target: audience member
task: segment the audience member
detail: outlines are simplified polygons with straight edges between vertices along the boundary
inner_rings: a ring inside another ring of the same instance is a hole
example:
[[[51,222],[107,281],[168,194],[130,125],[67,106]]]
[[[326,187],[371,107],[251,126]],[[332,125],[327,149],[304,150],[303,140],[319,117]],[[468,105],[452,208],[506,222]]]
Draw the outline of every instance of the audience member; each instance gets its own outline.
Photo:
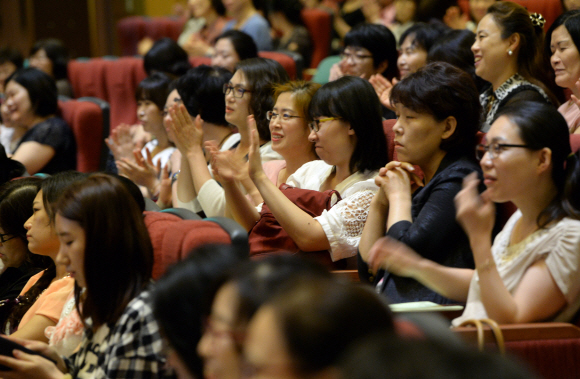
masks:
[[[558,109],[567,121],[570,133],[580,133],[580,116],[579,101],[577,101],[580,97],[580,54],[577,47],[580,46],[580,10],[573,10],[565,13],[558,17],[547,32],[545,43],[545,50],[546,56],[551,55],[550,61],[555,74],[555,83],[560,87],[568,89],[572,92],[574,97],[563,104]]]
[[[395,37],[398,44],[401,40],[401,37],[403,33],[415,23],[415,17],[416,13],[420,0],[394,0],[395,12],[395,23],[389,27]]]
[[[221,0],[189,0],[188,3],[191,14],[191,18],[186,23],[183,31],[178,40],[178,44],[187,52],[189,56],[204,56],[211,55],[213,42],[221,33],[227,21],[224,16],[225,9]]]
[[[253,132],[252,145],[249,156],[249,174],[276,220],[293,241],[299,250],[305,252],[316,252],[329,251],[332,262],[354,256],[372,197],[377,189],[373,179],[377,172],[387,161],[385,139],[382,127],[379,101],[367,80],[350,76],[346,76],[322,86],[314,95],[308,110],[311,132],[308,139],[314,143],[316,153],[322,159],[306,163],[287,179],[286,183],[295,188],[317,191],[337,190],[343,199],[316,218],[293,202],[269,180],[262,167],[258,149],[257,133]],[[260,216],[255,208],[248,207],[245,220],[258,220]],[[324,260],[328,261],[328,253],[324,252]],[[249,225],[249,221],[244,221],[242,225]]]
[[[23,176],[26,174],[26,170],[24,166],[19,162],[12,159],[7,156],[4,146],[0,145],[0,185],[1,185],[15,178]]]
[[[546,75],[541,69],[542,55],[543,21],[536,15],[530,15],[524,7],[515,3],[507,1],[500,1],[489,7],[487,13],[480,22],[477,29],[476,40],[472,48],[475,58],[475,71],[478,76],[491,83],[491,87],[480,96],[485,118],[482,128],[482,132],[487,132],[496,116],[497,112],[504,106],[516,100],[530,100],[556,104],[544,83]]]
[[[249,378],[331,378],[335,377],[335,367],[341,363],[341,357],[352,344],[368,336],[384,331],[393,332],[393,321],[387,307],[371,289],[314,277],[294,279],[270,300],[265,302],[258,310],[248,325],[244,347],[244,359]]]
[[[163,109],[170,89],[171,79],[163,73],[156,72],[141,82],[136,90],[137,114],[144,131],[151,134],[154,139],[146,144],[141,151],[134,151],[134,146],[130,137],[130,125],[119,125],[112,134],[112,138],[107,139],[110,148],[116,160],[116,164],[120,173],[128,177],[140,186],[144,186],[148,191],[148,197],[153,197],[158,190],[157,176],[168,164],[173,153],[176,149],[164,126],[163,119]],[[146,170],[138,163],[145,159],[157,170],[152,171]]]
[[[490,84],[475,74],[474,59],[474,55],[471,47],[475,41],[475,34],[467,29],[460,30],[454,29],[448,31],[439,38],[436,41],[432,46],[427,56],[427,62],[447,62],[457,67],[466,72],[471,76],[475,83],[479,93],[482,93]]]
[[[481,20],[486,14],[489,7],[499,0],[469,0],[469,15],[471,19],[467,24],[466,28],[474,32],[476,31],[478,25]]]
[[[196,195],[207,181],[212,180],[211,169],[208,164],[209,156],[204,150],[203,145],[206,141],[216,141],[220,150],[229,150],[235,147],[240,141],[240,135],[228,123],[225,118],[225,100],[223,89],[230,81],[232,74],[224,68],[207,66],[203,65],[192,69],[177,82],[176,88],[182,100],[183,105],[168,108],[171,121],[167,123],[175,137],[176,145],[181,155],[180,173],[177,178],[177,189],[175,203],[178,207],[184,207],[199,213],[203,211]]]
[[[422,256],[445,266],[464,268],[473,268],[473,260],[468,239],[455,219],[453,199],[461,189],[463,178],[475,170],[481,175],[474,154],[481,109],[475,84],[466,73],[446,63],[432,63],[404,79],[393,88],[392,100],[397,110],[398,120],[393,129],[395,136],[395,149],[398,161],[389,162],[375,180],[380,189],[371,204],[359,248],[361,260],[368,262],[372,245],[385,234],[410,246]],[[394,303],[417,301],[430,301],[443,304],[452,302],[416,281],[387,271],[377,278],[378,289]],[[368,274],[366,265],[360,262],[360,276],[367,278]],[[415,165],[421,168],[423,175],[422,181],[416,174]]]
[[[250,146],[250,131],[247,122],[248,115],[253,114],[258,125],[260,154],[263,161],[281,159],[280,155],[272,150],[272,146],[267,112],[271,110],[274,104],[273,97],[273,86],[279,83],[286,83],[289,79],[287,73],[279,63],[269,59],[257,58],[241,61],[237,66],[236,71],[229,82],[223,88],[225,99],[225,120],[237,128],[240,134],[240,141],[235,148],[236,154],[244,158],[247,154]],[[203,182],[197,191],[197,199],[207,217],[222,216],[226,215],[225,193],[216,180],[211,179]],[[206,142],[215,150],[220,150],[216,143]],[[187,117],[181,119],[184,124],[180,127],[186,127]],[[189,130],[193,127],[190,120]],[[247,178],[244,182],[250,181]]]
[[[60,198],[56,207],[55,223],[61,244],[57,262],[64,265],[74,278],[76,307],[85,326],[85,334],[77,352],[65,362],[56,352],[44,344],[36,343],[24,343],[28,347],[36,350],[52,358],[58,364],[45,360],[36,360],[16,353],[15,358],[3,357],[2,363],[17,372],[31,373],[33,365],[36,378],[62,377],[64,371],[72,377],[88,377],[127,378],[146,377],[165,378],[173,377],[172,372],[166,368],[161,337],[150,304],[149,286],[153,262],[153,253],[150,240],[140,210],[130,194],[121,182],[111,176],[103,174],[93,174],[75,185],[67,188]]]
[[[253,0],[226,0],[224,4],[227,16],[232,18],[225,26],[223,30],[226,31],[233,29],[242,31],[252,37],[259,51],[268,51],[272,50],[272,41],[270,33],[270,27],[266,19],[259,13],[254,4]]]
[[[201,338],[206,322],[203,310],[209,307],[211,300],[209,296],[215,289],[215,284],[224,278],[235,267],[240,265],[247,257],[241,256],[234,245],[208,245],[196,249],[184,260],[173,266],[168,271],[156,284],[152,295],[153,299],[153,310],[163,337],[170,347],[167,353],[167,364],[173,368],[179,379],[186,379],[203,378],[203,362],[197,352],[197,346]]]
[[[467,26],[469,15],[463,13],[458,3],[458,0],[420,0],[416,12],[416,21],[432,24],[442,24],[453,29],[465,29]]]
[[[253,39],[247,34],[238,30],[228,30],[216,38],[216,40],[212,57],[211,65],[221,67],[226,69],[233,73],[235,70],[238,63],[243,60],[258,57],[258,49]]]
[[[423,23],[416,23],[405,31],[401,37],[402,42],[401,47],[397,61],[397,67],[399,71],[399,77],[402,79],[410,74],[415,72],[427,63],[427,56],[429,51],[433,45],[448,29],[440,25],[431,25]],[[390,100],[390,94],[393,87],[398,81],[394,76],[391,80],[380,75],[375,75],[369,79],[380,99],[382,105],[387,109],[394,111],[395,109]]]
[[[245,368],[243,364],[242,353],[244,338],[248,324],[259,307],[271,298],[292,279],[298,277],[315,277],[328,281],[332,280],[329,273],[323,268],[310,262],[290,256],[275,256],[258,261],[248,262],[229,275],[214,283],[215,290],[210,291],[211,309],[206,312],[207,317],[202,337],[196,349],[203,360],[203,369],[204,377],[219,379],[240,378]]]
[[[463,315],[452,322],[455,326],[468,319],[492,318],[500,324],[547,321],[571,321],[580,306],[580,281],[578,255],[580,247],[580,233],[578,186],[579,159],[577,154],[571,154],[568,129],[565,119],[550,104],[528,101],[519,101],[502,108],[486,136],[486,145],[477,145],[487,189],[481,196],[477,191],[478,181],[474,174],[465,179],[463,189],[456,197],[457,218],[468,235],[474,258],[476,270],[461,269],[446,267],[419,256],[406,246],[385,238],[375,245],[369,255],[372,269],[387,268],[396,275],[411,277],[450,299],[467,302]],[[512,201],[518,208],[491,245],[491,237],[495,214],[494,202]]]
[[[55,116],[58,110],[57,105],[57,92],[54,80],[47,74],[35,68],[25,68],[15,72],[6,80],[6,96],[3,115],[7,124],[14,128],[10,150],[14,152],[12,158],[22,163],[30,175],[40,172],[50,174],[76,168],[76,145],[72,130],[62,118]]]
[[[31,277],[20,293],[9,313],[7,319],[2,328],[3,333],[10,334],[15,337],[46,342],[47,338],[44,333],[46,327],[56,325],[60,317],[64,305],[69,294],[73,291],[74,281],[66,273],[66,267],[59,264],[55,265],[60,245],[54,225],[55,204],[64,189],[77,180],[81,178],[82,174],[70,170],[47,178],[42,181],[39,190],[32,203],[32,216],[24,223],[24,227],[27,231],[28,247],[30,252],[50,258],[52,262],[47,269]]]
[[[68,62],[70,58],[68,50],[60,40],[51,38],[52,39],[41,40],[35,43],[31,49],[29,55],[29,66],[36,68],[50,75],[55,81],[58,95],[66,96],[70,98],[74,97],[71,84],[68,80],[67,70]]]
[[[187,53],[176,42],[169,38],[162,38],[154,43],[153,45],[144,56],[144,68],[148,76],[151,76],[153,73],[158,72],[164,73],[174,78],[182,76],[192,66],[189,62]]]
[[[31,253],[27,248],[26,230],[23,225],[32,214],[32,202],[38,190],[40,178],[22,178],[3,184],[0,188],[0,242],[0,258],[4,267],[3,271],[0,277],[0,300],[3,305],[0,309],[0,325],[5,322],[10,310],[14,305],[14,300],[20,293],[31,276],[37,274],[40,270],[45,269],[51,264],[50,258]]]
[[[565,11],[576,10],[580,9],[580,2],[577,0],[562,0],[562,4],[563,8]]]
[[[273,34],[275,34],[273,41],[273,49],[279,51],[285,52],[286,51],[299,54],[303,58],[304,66],[309,67],[312,51],[312,47],[311,36],[303,23],[301,13],[303,6],[300,0],[270,0],[269,4],[267,17],[272,27]]]

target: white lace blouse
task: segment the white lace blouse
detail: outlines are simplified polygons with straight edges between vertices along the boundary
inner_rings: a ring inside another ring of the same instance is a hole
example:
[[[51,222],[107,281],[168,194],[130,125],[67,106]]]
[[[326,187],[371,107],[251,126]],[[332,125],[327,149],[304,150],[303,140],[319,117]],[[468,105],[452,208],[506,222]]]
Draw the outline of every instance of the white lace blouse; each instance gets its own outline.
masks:
[[[319,216],[315,218],[321,225],[330,243],[331,248],[330,252],[332,260],[335,261],[356,255],[361,236],[368,213],[371,201],[378,189],[373,178],[379,173],[375,171],[366,171],[364,172],[356,172],[337,185],[335,189],[340,193],[342,200],[329,210],[324,212]],[[297,188],[318,190],[332,172],[333,167],[320,160],[306,163],[287,179],[287,184]]]

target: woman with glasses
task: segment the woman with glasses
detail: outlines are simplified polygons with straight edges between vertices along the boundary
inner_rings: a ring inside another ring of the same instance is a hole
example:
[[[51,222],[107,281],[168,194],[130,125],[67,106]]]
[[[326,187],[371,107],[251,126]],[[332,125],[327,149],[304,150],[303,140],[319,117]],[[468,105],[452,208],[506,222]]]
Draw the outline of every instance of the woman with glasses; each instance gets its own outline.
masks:
[[[378,289],[394,303],[417,301],[430,301],[443,304],[454,302],[425,287],[422,283],[387,270],[371,278],[364,262],[368,262],[371,248],[385,234],[404,243],[417,251],[421,256],[450,267],[473,268],[473,260],[468,239],[455,219],[453,199],[460,190],[463,178],[473,171],[480,172],[474,155],[474,151],[481,110],[477,90],[470,76],[463,71],[447,63],[431,63],[402,80],[393,88],[391,99],[397,110],[398,119],[393,128],[396,159],[383,168],[375,181],[381,189],[373,199],[359,246],[361,260],[359,270],[360,277],[377,283]],[[421,169],[423,177],[418,177],[415,165]]]
[[[277,62],[269,59],[255,58],[240,62],[231,80],[222,87],[225,95],[225,121],[238,128],[240,139],[238,143],[231,147],[240,162],[249,152],[249,129],[246,118],[253,114],[258,126],[260,151],[261,158],[265,161],[281,159],[280,155],[272,150],[272,144],[270,140],[269,120],[267,118],[267,112],[271,110],[274,104],[272,96],[274,84],[287,82],[289,78],[283,67]],[[207,180],[191,194],[196,197],[206,217],[226,216],[225,194],[219,183],[214,178]],[[243,185],[248,193],[255,192],[248,177],[246,168],[242,166],[236,167],[236,180]],[[180,117],[176,117],[178,108],[174,106],[171,112],[172,121],[177,129],[193,124],[192,120],[183,116],[183,108]],[[210,141],[205,143],[207,149],[215,151],[220,150],[217,141]],[[190,167],[197,166],[192,161]],[[183,202],[184,197],[180,195]]]
[[[373,269],[386,268],[400,275],[413,278],[447,297],[467,303],[463,315],[452,322],[455,326],[468,319],[492,318],[500,323],[551,321],[570,321],[580,307],[580,203],[578,193],[580,167],[578,154],[572,154],[566,121],[553,106],[541,103],[525,101],[513,103],[501,110],[486,136],[485,144],[478,147],[486,191],[480,195],[477,190],[478,181],[474,174],[465,179],[463,189],[456,197],[457,218],[468,235],[475,262],[476,270],[450,268],[421,257],[407,247],[390,240],[383,240],[372,249],[369,260]],[[512,201],[518,208],[492,243],[491,238],[495,215],[494,203]]]
[[[252,129],[252,145],[249,156],[249,174],[276,221],[289,236],[300,252],[329,252],[324,257],[334,262],[355,255],[369,204],[377,189],[373,179],[377,172],[387,161],[386,142],[381,121],[380,104],[369,82],[358,77],[346,76],[321,87],[314,95],[308,109],[308,116],[312,119],[309,139],[314,145],[316,153],[321,159],[305,163],[285,181],[288,185],[296,188],[315,191],[337,190],[343,199],[329,210],[314,217],[288,198],[267,176],[263,169],[258,148],[258,131]],[[255,208],[247,207],[243,212],[239,212],[241,224],[249,228],[262,216]],[[216,174],[221,175],[219,167]]]

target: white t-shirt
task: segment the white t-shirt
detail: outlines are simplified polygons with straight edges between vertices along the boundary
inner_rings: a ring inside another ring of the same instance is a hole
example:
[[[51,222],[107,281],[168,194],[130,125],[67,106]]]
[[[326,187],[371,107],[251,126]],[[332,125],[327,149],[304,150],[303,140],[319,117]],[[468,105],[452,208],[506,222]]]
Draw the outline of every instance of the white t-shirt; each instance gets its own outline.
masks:
[[[161,161],[161,168],[165,167],[165,166],[169,161],[171,156],[176,149],[175,147],[170,146],[153,156],[152,161],[155,166],[157,166],[157,162]],[[154,139],[146,144],[141,151],[144,158],[146,159],[147,155],[146,154],[146,148],[151,152],[156,148],[158,144],[158,140]]]
[[[321,225],[327,237],[331,247],[330,253],[333,261],[335,261],[356,255],[361,236],[372,199],[378,190],[373,178],[379,173],[376,171],[355,172],[336,186],[335,190],[339,192],[342,199],[329,210],[324,210],[322,214],[315,218]],[[321,186],[333,171],[334,167],[320,160],[306,163],[287,179],[286,183],[294,187],[319,191]]]
[[[567,218],[563,219],[551,226],[535,232],[522,241],[512,246],[508,246],[511,234],[516,222],[521,216],[519,209],[510,218],[503,229],[495,238],[492,248],[492,253],[500,276],[509,292],[513,293],[519,284],[528,268],[538,261],[544,259],[549,272],[566,299],[567,305],[554,317],[552,321],[570,321],[580,307],[580,221]],[[487,313],[482,302],[477,271],[475,271],[470,284],[466,306],[463,315],[453,320],[453,325],[457,326],[465,320],[487,318]]]

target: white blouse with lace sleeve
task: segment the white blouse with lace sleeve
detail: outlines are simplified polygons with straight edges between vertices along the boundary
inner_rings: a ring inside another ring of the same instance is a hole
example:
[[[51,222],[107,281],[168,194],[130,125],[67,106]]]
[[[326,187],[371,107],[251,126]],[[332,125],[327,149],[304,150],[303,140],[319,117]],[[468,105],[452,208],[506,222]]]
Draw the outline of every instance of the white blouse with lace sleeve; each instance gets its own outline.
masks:
[[[325,210],[321,215],[315,218],[321,225],[327,237],[331,247],[330,252],[332,260],[335,261],[356,255],[362,232],[368,213],[371,201],[378,189],[374,182],[374,177],[379,173],[375,171],[355,172],[334,188],[341,194],[342,200],[329,210]],[[303,189],[318,190],[332,172],[333,167],[320,160],[306,163],[287,179],[286,183],[292,186]]]

